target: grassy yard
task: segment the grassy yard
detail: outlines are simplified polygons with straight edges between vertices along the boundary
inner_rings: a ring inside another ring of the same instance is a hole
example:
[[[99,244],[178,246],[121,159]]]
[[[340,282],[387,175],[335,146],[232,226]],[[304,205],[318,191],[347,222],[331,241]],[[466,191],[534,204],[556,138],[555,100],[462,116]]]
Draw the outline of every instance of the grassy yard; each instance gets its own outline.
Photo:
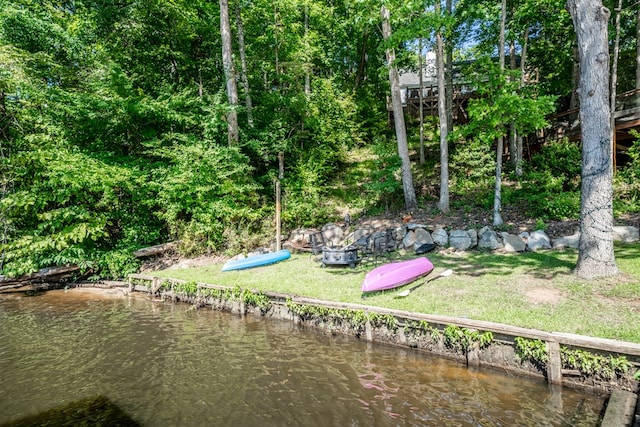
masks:
[[[363,298],[360,288],[364,275],[375,266],[369,261],[353,269],[338,267],[321,268],[320,263],[307,254],[295,254],[288,260],[271,266],[221,273],[221,263],[194,268],[173,269],[154,272],[156,276],[264,291],[270,291],[340,302],[363,304],[407,311],[470,318],[553,332],[564,332],[640,343],[640,244],[616,246],[616,258],[622,274],[617,277],[590,281],[579,280],[571,273],[577,259],[577,252],[573,250],[514,254],[498,254],[476,251],[460,255],[441,253],[427,254],[435,267],[429,278],[436,276],[448,268],[454,271],[454,275],[439,278],[418,288],[405,298],[397,298],[398,292],[420,282],[416,282],[398,289],[369,294]],[[401,252],[394,255],[391,260],[409,259],[416,255]]]

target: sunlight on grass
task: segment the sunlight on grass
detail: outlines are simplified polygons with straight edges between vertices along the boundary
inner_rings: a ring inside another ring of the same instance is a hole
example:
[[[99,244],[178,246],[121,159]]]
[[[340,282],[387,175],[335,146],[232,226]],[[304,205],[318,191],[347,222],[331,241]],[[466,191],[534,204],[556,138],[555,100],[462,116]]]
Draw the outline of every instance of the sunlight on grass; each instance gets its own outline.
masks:
[[[640,342],[640,331],[637,327],[637,320],[640,313],[640,244],[616,246],[616,255],[621,273],[619,277],[583,282],[571,273],[577,259],[577,251],[550,251],[509,255],[484,252],[471,252],[462,256],[436,253],[428,256],[436,268],[427,278],[433,278],[449,267],[455,272],[451,277],[440,277],[417,289],[405,298],[397,298],[398,292],[408,287],[363,295],[360,288],[364,275],[375,266],[371,262],[352,269],[345,267],[321,267],[320,263],[307,254],[295,254],[288,260],[271,266],[221,273],[221,263],[198,268],[167,270],[154,273],[159,276],[248,289],[273,292],[339,302],[363,304],[405,311],[476,319],[547,331],[563,332]],[[414,258],[411,253],[396,255],[395,260]]]

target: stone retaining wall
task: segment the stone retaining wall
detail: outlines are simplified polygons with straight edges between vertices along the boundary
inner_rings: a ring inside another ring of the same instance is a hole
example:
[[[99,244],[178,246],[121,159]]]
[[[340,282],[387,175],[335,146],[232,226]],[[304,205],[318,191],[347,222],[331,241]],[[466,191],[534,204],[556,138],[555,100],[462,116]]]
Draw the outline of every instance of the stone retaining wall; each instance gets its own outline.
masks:
[[[440,227],[433,228],[428,225],[408,223],[401,226],[392,226],[385,228],[360,228],[344,230],[335,224],[326,224],[321,230],[313,229],[303,229],[293,230],[284,246],[288,243],[291,248],[304,247],[310,244],[309,235],[320,232],[327,246],[340,246],[355,245],[364,253],[377,251],[375,249],[394,250],[400,249],[415,250],[425,244],[433,244],[441,248],[450,248],[457,251],[465,251],[471,249],[494,250],[508,252],[536,251],[546,249],[554,249],[577,248],[580,235],[576,233],[572,235],[560,237],[553,240],[542,230],[521,233],[516,235],[505,232],[499,232],[485,226],[480,229],[470,228],[465,230],[455,229],[448,231]],[[640,232],[637,227],[629,226],[614,226],[613,231],[613,240],[625,243],[632,243],[640,241]],[[376,247],[384,241],[384,248]]]

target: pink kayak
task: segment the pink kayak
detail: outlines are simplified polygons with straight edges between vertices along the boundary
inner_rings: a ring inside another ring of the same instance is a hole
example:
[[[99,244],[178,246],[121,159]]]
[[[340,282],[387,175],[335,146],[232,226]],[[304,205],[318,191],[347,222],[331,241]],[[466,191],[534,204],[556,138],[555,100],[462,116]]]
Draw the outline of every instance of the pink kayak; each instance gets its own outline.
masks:
[[[375,268],[365,275],[362,285],[362,292],[368,292],[377,291],[395,288],[406,284],[426,275],[433,270],[434,267],[430,260],[424,257],[411,260],[391,263]]]

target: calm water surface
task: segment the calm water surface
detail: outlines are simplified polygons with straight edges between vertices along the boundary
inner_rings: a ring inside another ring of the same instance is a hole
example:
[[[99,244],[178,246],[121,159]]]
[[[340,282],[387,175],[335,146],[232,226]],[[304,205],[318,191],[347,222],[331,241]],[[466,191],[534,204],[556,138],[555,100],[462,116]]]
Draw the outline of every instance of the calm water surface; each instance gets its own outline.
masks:
[[[109,298],[92,290],[52,291],[38,296],[0,295],[0,424],[83,399],[101,396],[108,399],[143,426],[538,426],[596,426],[605,400],[602,396],[549,386],[541,381],[505,375],[489,370],[471,370],[457,363],[406,350],[303,330],[288,322],[220,313],[209,309],[192,310],[187,305],[156,302],[141,296],[116,297],[117,291]]]

